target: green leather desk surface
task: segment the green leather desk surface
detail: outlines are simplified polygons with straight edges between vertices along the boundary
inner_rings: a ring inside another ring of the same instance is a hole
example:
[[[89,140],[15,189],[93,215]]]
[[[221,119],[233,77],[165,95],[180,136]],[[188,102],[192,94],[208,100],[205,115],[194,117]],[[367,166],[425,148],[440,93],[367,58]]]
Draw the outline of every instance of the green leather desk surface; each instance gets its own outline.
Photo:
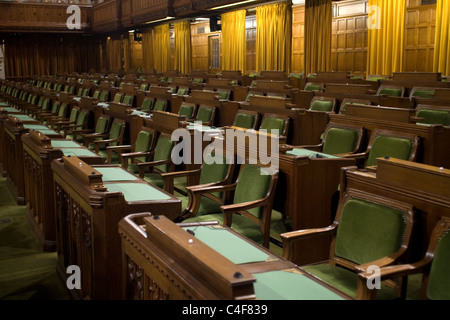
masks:
[[[325,158],[335,158],[333,159],[340,158],[335,156],[322,153],[306,149],[300,148],[296,148],[294,149],[285,153],[290,154],[296,156],[306,156],[312,158],[320,158],[320,157]],[[319,155],[319,157],[318,156],[316,155]]]
[[[197,227],[183,228],[186,230],[190,230],[195,233],[194,237],[198,239],[231,261],[236,264],[240,264],[256,262],[263,262],[267,260],[269,256],[263,251],[252,245],[248,242],[240,238],[219,226],[201,226]],[[235,249],[239,247],[239,251]]]
[[[25,129],[34,130],[42,131],[43,130],[50,130],[47,126],[39,124],[25,124],[24,127]]]
[[[52,147],[55,148],[80,148],[81,146],[81,145],[71,140],[52,140],[51,143]]]
[[[119,167],[96,167],[94,168],[104,176],[102,178],[103,182],[124,181],[134,181],[138,179],[138,177],[123,169]]]
[[[0,107],[5,111],[8,113],[20,113],[22,112],[18,109],[11,107],[3,107],[0,103]]]
[[[286,269],[252,274],[256,279],[254,286],[255,293],[258,300],[344,300],[344,298],[326,287],[306,276],[298,269]],[[219,226],[195,226],[193,227],[184,227],[183,229],[194,233],[193,238],[201,241],[231,261],[236,264],[241,264],[263,262],[267,261],[269,257],[266,253],[250,243]]]
[[[37,131],[38,131],[42,134],[49,136],[53,135],[54,136],[58,135],[60,136],[61,134],[53,130],[47,129],[37,129]]]
[[[61,148],[61,150],[65,156],[84,157],[99,157],[99,155],[93,152],[88,149],[84,148]]]
[[[27,115],[19,114],[13,114],[12,116],[22,121],[33,121],[37,122],[37,120]]]
[[[168,200],[172,198],[158,189],[148,184],[140,183],[112,183],[105,185],[108,192],[121,192],[127,202],[140,201],[149,201]]]

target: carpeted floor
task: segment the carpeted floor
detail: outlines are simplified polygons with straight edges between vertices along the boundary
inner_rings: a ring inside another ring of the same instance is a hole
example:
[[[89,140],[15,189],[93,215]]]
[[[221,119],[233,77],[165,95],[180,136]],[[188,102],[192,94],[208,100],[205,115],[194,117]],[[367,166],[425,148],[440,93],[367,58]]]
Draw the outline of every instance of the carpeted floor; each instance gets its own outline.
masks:
[[[0,299],[5,300],[68,300],[70,298],[63,284],[56,271],[56,253],[43,251],[25,217],[25,206],[18,206],[14,200],[6,184],[6,179],[0,176]]]

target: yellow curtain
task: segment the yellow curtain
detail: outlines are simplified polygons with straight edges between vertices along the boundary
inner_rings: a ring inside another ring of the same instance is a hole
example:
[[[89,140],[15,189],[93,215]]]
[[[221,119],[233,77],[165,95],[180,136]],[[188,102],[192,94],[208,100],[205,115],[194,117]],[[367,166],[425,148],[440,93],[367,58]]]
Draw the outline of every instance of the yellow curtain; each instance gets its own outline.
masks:
[[[304,28],[305,48],[305,75],[316,72],[326,72],[331,70],[331,48],[332,26],[332,0],[306,0],[305,5],[305,24]]]
[[[290,72],[290,65],[292,41],[292,5],[290,1],[257,7],[257,11],[256,18],[257,22],[256,49],[256,71],[285,71],[288,75]]]
[[[450,22],[449,17],[450,5],[450,1],[446,0],[437,0],[436,9],[436,28],[435,39],[434,62],[434,72],[439,72],[445,75],[450,75]]]
[[[154,69],[154,64],[153,57],[154,59],[153,46],[153,29],[148,29],[144,31],[143,30],[142,39],[143,61],[143,68],[146,72],[153,73]]]
[[[390,75],[395,72],[401,72],[403,69],[403,58],[404,50],[405,28],[406,0],[369,0],[368,46],[367,71],[367,76],[372,75]]]
[[[240,10],[232,12],[221,14],[222,32],[222,63],[221,70],[239,70],[245,74],[246,70],[246,10]]]
[[[170,31],[169,24],[164,24],[155,27],[154,32],[154,51],[153,49],[154,57],[154,63],[156,72],[161,73],[170,70]]]
[[[176,22],[174,24],[175,46],[175,69],[179,71],[185,75],[191,72],[192,66],[192,55],[191,32],[191,28],[190,23],[187,19],[182,21]]]

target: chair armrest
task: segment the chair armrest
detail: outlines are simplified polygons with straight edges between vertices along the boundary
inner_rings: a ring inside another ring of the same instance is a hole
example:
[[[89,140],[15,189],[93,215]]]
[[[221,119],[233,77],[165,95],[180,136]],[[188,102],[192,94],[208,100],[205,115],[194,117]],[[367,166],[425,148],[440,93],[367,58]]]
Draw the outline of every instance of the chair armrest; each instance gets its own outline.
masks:
[[[162,173],[161,176],[163,180],[163,189],[168,192],[172,194],[173,194],[174,190],[174,179],[180,177],[187,177],[196,176],[200,175],[201,171],[201,169],[197,169],[195,170],[174,172]]]
[[[366,152],[358,153],[354,153],[342,154],[342,157],[345,158],[352,158],[357,160],[358,159],[363,159],[367,158],[368,154],[367,150]]]
[[[163,160],[148,162],[139,163],[137,164],[139,169],[139,176],[142,178],[144,178],[146,168],[152,168],[159,165],[168,164],[172,163],[172,160],[170,159],[166,159],[168,160]]]
[[[122,145],[118,146],[109,146],[105,149],[120,153],[122,151],[126,150],[130,150],[132,149],[132,145]]]
[[[124,169],[127,169],[128,167],[128,161],[129,159],[133,159],[139,157],[149,156],[152,153],[148,152],[134,152],[132,153],[119,153],[119,161]],[[116,151],[112,149],[108,149],[108,156],[111,151],[111,150]]]
[[[296,146],[293,148],[298,148],[311,150],[314,151],[321,152],[323,148],[323,143],[315,145],[308,145]]]
[[[337,224],[333,224],[329,226],[324,228],[320,228],[300,230],[284,233],[280,235],[283,243],[283,256],[289,260],[293,261],[292,260],[295,256],[294,244],[302,240],[315,237],[324,236],[331,236],[336,232],[337,228]]]

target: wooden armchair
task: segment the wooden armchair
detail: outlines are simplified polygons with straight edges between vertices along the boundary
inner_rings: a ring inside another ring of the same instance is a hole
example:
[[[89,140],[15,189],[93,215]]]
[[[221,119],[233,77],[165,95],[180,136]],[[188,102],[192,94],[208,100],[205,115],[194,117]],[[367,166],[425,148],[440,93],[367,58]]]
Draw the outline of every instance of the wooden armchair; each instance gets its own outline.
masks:
[[[187,187],[188,193],[190,198],[189,205],[183,213],[183,223],[211,221],[216,221],[230,227],[239,233],[268,248],[271,236],[271,225],[277,222],[272,219],[272,209],[279,172],[276,170],[270,170],[257,165],[246,164],[242,165],[236,182],[230,185],[194,186]],[[219,192],[233,192],[233,197],[225,196],[225,199],[233,199],[220,207],[221,212],[199,215],[196,209],[200,207],[202,196],[209,193],[217,193]]]
[[[71,123],[66,125],[62,125],[61,130],[63,130],[63,136],[66,138],[70,138],[77,141],[81,141],[81,135],[79,138],[78,134],[74,134],[74,131],[86,129],[88,124],[89,114],[89,110],[85,109],[81,109],[75,123]]]
[[[93,143],[95,152],[101,154],[105,158],[107,158],[106,147],[109,146],[119,145],[122,144],[124,134],[126,126],[126,121],[121,119],[115,118],[111,125],[109,133],[99,134],[87,134],[83,136],[84,140],[84,145],[89,148]]]
[[[51,126],[55,131],[60,132],[62,131],[62,127],[65,126],[72,125],[70,124],[75,124],[77,120],[81,110],[79,107],[73,107],[70,112],[70,114],[69,118],[53,118],[51,121]]]
[[[427,251],[422,259],[414,263],[382,267],[377,274],[380,278],[380,281],[384,281],[396,279],[416,274],[422,273],[422,284],[419,298],[424,300],[428,299],[433,300],[450,300],[450,274],[448,270],[450,262],[450,218],[442,216],[433,230]],[[369,289],[367,283],[373,279],[373,273],[365,272],[358,273],[358,282],[356,298],[362,300],[373,300],[381,293],[376,289]]]
[[[367,272],[370,266],[375,266],[380,268],[401,263],[406,261],[414,223],[414,210],[412,205],[407,204],[356,190],[348,189],[342,198],[339,204],[335,221],[329,226],[322,228],[292,231],[281,235],[283,243],[283,256],[291,261],[295,259],[296,251],[302,248],[295,245],[304,239],[323,237],[331,238],[329,260],[323,262],[302,266],[302,269],[325,282],[334,288],[343,292],[352,297],[356,297],[356,289],[358,281],[358,273]],[[405,283],[394,283],[390,282],[383,286],[383,294],[379,298],[388,299],[393,299],[405,294]]]
[[[279,131],[278,132],[278,136],[282,137],[287,138],[289,127],[290,122],[290,118],[287,116],[277,114],[265,113],[262,119],[258,130],[265,130],[268,132],[266,133],[274,134],[275,130]]]
[[[94,129],[87,128],[72,130],[73,137],[74,136],[81,136],[78,140],[84,144],[85,136],[85,135],[94,134],[105,134],[109,131],[111,123],[109,115],[102,114],[97,120],[97,122]]]

